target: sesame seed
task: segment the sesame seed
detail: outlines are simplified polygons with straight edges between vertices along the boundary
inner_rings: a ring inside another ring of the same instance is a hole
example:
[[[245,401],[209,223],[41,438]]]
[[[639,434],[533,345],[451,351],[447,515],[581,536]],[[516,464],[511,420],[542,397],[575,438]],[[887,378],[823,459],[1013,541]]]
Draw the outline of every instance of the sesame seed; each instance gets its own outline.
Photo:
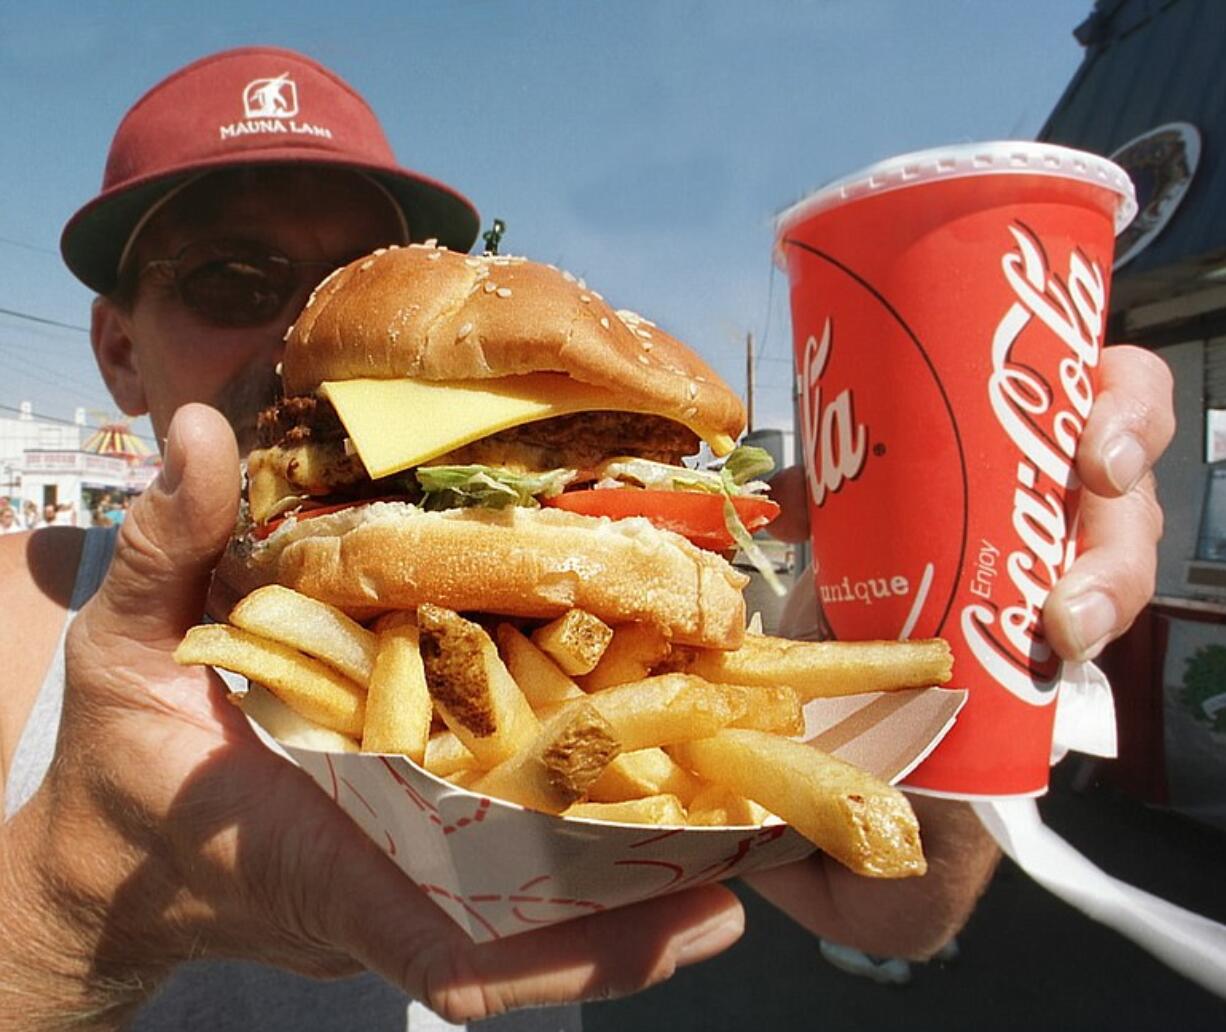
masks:
[[[592,295],[598,300],[604,301],[604,297],[600,293],[595,291],[591,291]]]
[[[645,354],[640,353],[636,356],[639,362],[644,365],[649,365],[650,361],[649,357]]]
[[[512,292],[510,288],[505,287],[501,287],[496,290],[496,295],[501,298],[508,298],[512,296]]]
[[[427,260],[433,261],[437,261],[441,259],[441,252],[436,250],[431,253],[427,256]]]
[[[600,319],[600,325],[607,330],[610,329],[610,323],[608,318],[602,316]]]
[[[470,322],[466,322],[460,326],[457,332],[457,340],[461,340],[468,336],[473,329],[473,324]]]
[[[655,346],[652,340],[648,338],[640,340],[640,345],[644,351],[650,351]]]
[[[432,237],[423,242],[424,247],[432,248],[437,247],[438,243],[438,239],[436,237]]]
[[[469,256],[465,261],[466,266],[470,268],[479,268],[482,264],[480,260]]]
[[[587,294],[580,294],[580,301],[583,303],[590,303],[591,297]]]
[[[690,406],[684,410],[683,415],[687,418],[692,418],[697,414],[698,410],[695,406]]]
[[[636,327],[635,332],[639,337],[645,340],[651,340],[652,336],[650,332],[640,327]]]
[[[483,290],[487,293],[492,293],[498,289],[497,285],[491,281],[486,281]]]
[[[575,278],[569,271],[563,270],[561,274],[566,281],[572,283],[576,282]]]
[[[697,395],[699,389],[697,384],[691,381],[688,385],[688,394],[690,399],[693,400]]]
[[[283,363],[278,362],[275,367],[275,374],[278,376],[282,376],[283,372]]]
[[[358,271],[365,271],[374,265],[373,259],[368,259],[361,264]]]
[[[381,247],[373,251],[372,254],[375,258],[381,256],[387,252],[387,248]]]

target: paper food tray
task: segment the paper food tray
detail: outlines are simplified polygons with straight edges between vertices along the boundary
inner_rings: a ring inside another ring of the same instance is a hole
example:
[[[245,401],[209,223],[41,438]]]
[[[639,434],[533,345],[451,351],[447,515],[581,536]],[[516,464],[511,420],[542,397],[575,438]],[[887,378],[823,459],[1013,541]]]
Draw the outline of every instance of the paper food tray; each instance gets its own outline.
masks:
[[[430,774],[402,756],[318,752],[280,745],[252,722],[264,741],[299,765],[409,877],[477,942],[492,940],[682,889],[797,860],[814,851],[813,845],[781,822],[757,828],[689,828],[636,826],[554,817],[468,791]],[[893,783],[913,769],[947,733],[965,699],[965,691],[930,688],[817,700],[806,705],[806,740]]]

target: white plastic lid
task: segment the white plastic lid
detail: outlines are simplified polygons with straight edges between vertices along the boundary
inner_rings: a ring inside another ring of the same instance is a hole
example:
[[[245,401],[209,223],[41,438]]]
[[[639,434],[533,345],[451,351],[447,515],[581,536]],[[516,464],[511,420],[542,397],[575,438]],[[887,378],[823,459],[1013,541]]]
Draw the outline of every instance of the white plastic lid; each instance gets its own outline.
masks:
[[[1137,211],[1134,186],[1128,174],[1116,164],[1102,156],[1066,147],[1030,141],[1000,141],[929,149],[890,158],[828,184],[782,212],[776,219],[776,239],[781,238],[796,223],[824,210],[871,195],[933,181],[991,174],[1025,173],[1050,175],[1075,179],[1101,186],[1116,193],[1120,200],[1115,212],[1115,230],[1117,234],[1131,222]]]

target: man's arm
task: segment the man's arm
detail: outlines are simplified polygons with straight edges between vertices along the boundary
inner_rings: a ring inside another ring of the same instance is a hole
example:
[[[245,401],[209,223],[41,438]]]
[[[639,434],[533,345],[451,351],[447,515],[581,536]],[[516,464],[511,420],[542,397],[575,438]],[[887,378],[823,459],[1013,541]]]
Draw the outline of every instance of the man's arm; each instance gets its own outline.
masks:
[[[0,801],[17,744],[33,702],[42,683],[61,632],[72,593],[84,536],[83,532],[72,528],[57,528],[30,533],[0,536],[0,596],[4,601],[6,618],[0,621],[0,733]]]

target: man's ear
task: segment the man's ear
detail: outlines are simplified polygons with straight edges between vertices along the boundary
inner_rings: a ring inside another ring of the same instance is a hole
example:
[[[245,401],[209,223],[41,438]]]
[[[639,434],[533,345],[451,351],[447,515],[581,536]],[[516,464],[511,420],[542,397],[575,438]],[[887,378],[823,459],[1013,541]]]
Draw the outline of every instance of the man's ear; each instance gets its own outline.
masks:
[[[90,331],[91,343],[99,370],[110,393],[122,412],[133,417],[147,414],[148,407],[126,315],[115,303],[104,297],[97,297],[92,306]]]

